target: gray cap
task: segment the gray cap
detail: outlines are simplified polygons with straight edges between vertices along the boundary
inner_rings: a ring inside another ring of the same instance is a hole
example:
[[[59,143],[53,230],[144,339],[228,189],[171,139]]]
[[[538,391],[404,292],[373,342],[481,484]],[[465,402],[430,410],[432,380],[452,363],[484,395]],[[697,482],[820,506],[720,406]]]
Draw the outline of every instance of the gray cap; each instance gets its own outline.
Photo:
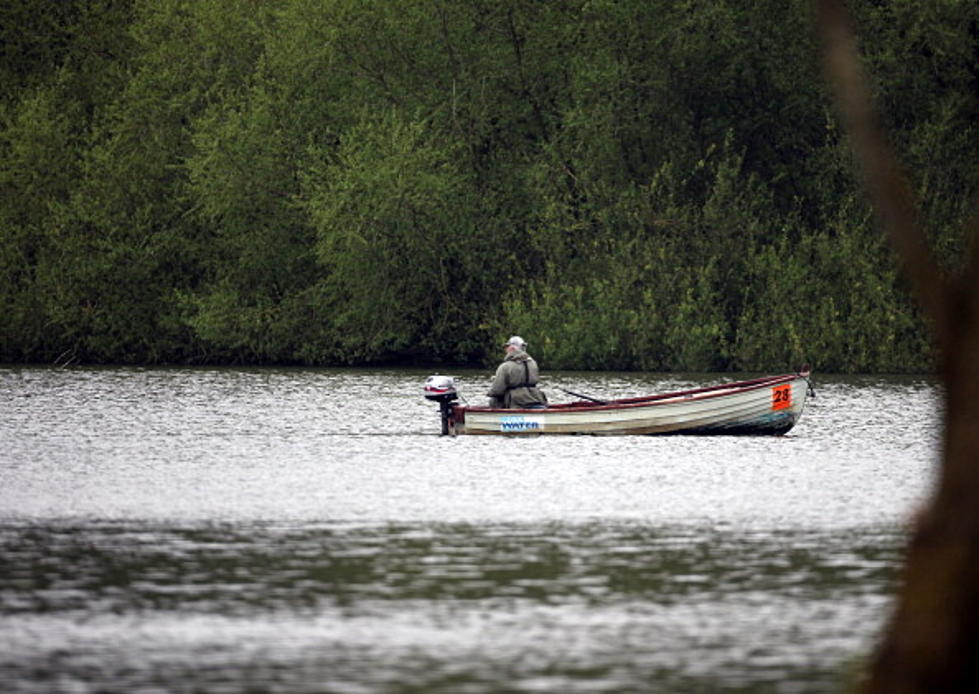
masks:
[[[522,337],[518,336],[511,336],[503,346],[509,346],[511,345],[521,349],[525,348],[527,344]]]

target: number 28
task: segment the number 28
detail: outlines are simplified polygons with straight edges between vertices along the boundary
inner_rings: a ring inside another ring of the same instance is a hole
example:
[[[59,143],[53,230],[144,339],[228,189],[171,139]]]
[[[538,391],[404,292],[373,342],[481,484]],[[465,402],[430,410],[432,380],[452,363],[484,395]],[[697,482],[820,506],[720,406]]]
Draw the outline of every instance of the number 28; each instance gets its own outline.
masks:
[[[771,408],[774,410],[778,410],[787,408],[791,406],[792,396],[792,388],[790,384],[777,386],[772,388],[772,403]]]

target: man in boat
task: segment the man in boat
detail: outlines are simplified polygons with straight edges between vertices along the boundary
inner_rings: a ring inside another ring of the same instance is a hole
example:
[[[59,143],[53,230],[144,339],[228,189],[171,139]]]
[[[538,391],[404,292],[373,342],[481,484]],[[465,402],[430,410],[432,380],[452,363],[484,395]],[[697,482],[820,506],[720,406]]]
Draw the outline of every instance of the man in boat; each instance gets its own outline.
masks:
[[[527,344],[520,336],[511,336],[504,345],[506,356],[496,371],[492,385],[488,393],[490,407],[501,408],[542,408],[547,406],[547,396],[538,388],[539,372],[537,363],[526,351]]]

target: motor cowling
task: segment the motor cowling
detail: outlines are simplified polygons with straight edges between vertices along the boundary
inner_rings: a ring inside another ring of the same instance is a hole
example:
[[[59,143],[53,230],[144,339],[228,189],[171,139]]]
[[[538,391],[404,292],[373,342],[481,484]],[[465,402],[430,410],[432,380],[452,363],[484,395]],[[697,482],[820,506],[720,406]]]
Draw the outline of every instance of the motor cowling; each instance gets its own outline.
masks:
[[[424,397],[429,400],[441,403],[449,403],[458,399],[458,395],[453,377],[440,375],[432,375],[427,378],[424,387]]]

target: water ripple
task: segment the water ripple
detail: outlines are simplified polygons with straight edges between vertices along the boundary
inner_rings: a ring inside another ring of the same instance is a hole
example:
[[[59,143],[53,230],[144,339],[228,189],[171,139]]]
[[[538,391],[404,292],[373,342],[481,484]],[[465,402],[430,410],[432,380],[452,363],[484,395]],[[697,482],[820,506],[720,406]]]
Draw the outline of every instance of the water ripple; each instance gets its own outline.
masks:
[[[816,378],[818,394],[788,437],[439,438],[437,410],[417,394],[425,373],[412,371],[169,369],[0,369],[0,678],[5,692],[172,691],[364,692],[835,691],[871,646],[889,607],[908,518],[929,492],[939,444],[938,388],[922,378]],[[646,374],[549,374],[568,389],[604,396],[634,395],[700,384],[708,377]],[[484,391],[489,375],[460,371],[458,380],[469,396]]]

